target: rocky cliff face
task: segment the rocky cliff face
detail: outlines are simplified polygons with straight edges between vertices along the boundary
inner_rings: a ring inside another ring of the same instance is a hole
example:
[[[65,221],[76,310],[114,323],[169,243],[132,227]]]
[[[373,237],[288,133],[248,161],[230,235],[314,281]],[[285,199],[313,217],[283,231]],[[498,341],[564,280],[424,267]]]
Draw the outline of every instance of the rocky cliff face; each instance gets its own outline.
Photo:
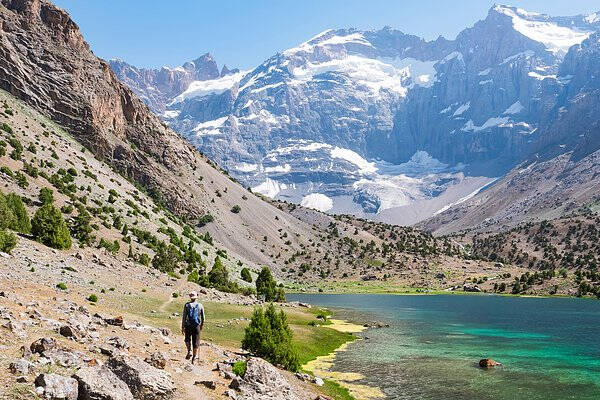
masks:
[[[584,41],[600,28],[600,19],[596,14],[570,17],[553,17],[504,6],[494,6],[485,19],[462,31],[453,42],[442,38],[430,42],[389,28],[364,32],[351,29],[329,30],[296,47],[275,55],[254,69],[207,81],[196,81],[170,100],[162,117],[167,123],[247,185],[265,194],[334,212],[349,213],[400,223],[414,222],[476,193],[479,188],[547,146],[563,145],[564,135],[548,135],[547,131],[559,119],[561,107],[569,108],[573,104],[564,100],[576,85],[587,85],[592,76],[593,66],[577,72],[574,63],[587,64],[568,51],[573,46],[585,46]],[[584,50],[580,58],[593,59]],[[584,129],[579,122],[575,129]]]
[[[129,87],[156,113],[161,114],[165,111],[167,104],[175,97],[187,89],[192,82],[212,80],[235,72],[224,66],[220,73],[216,62],[210,54],[206,53],[200,57],[175,68],[164,67],[156,69],[137,68],[121,60],[110,60],[109,64],[119,79]]]

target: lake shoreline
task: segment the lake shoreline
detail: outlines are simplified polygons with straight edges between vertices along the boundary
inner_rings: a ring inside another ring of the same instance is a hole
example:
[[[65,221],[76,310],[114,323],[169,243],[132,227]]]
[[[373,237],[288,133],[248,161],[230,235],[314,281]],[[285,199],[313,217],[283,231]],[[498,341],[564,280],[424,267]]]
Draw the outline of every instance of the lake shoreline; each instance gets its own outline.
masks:
[[[336,319],[330,319],[331,324],[322,326],[325,328],[333,329],[339,332],[352,334],[355,338],[346,342],[328,354],[319,356],[315,359],[308,362],[300,367],[304,370],[314,375],[326,380],[331,381],[348,390],[353,399],[358,400],[373,400],[386,397],[382,391],[377,387],[353,383],[364,378],[363,374],[350,372],[336,372],[331,370],[336,360],[337,353],[346,351],[347,347],[356,340],[363,340],[355,335],[368,329],[367,327],[344,320]]]

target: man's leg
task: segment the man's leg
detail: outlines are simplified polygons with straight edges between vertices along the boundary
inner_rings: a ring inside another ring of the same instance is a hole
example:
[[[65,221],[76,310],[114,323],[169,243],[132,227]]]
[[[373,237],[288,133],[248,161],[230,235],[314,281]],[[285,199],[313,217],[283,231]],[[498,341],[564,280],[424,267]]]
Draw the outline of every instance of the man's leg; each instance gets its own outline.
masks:
[[[187,326],[185,329],[185,342],[187,350],[186,359],[190,359],[191,355],[191,339],[192,339],[189,328]]]
[[[193,347],[192,364],[194,364],[195,360],[196,360],[199,346],[199,326],[192,330],[192,341]]]

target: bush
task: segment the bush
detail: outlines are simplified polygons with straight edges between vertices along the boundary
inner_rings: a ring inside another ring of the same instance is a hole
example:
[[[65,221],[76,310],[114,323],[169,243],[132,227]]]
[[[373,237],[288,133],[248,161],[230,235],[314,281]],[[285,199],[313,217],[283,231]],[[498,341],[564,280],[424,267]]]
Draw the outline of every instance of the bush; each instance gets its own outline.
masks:
[[[232,368],[232,372],[237,376],[242,377],[245,375],[246,371],[247,365],[246,361],[238,361],[233,364]]]
[[[241,271],[241,279],[249,283],[253,282],[252,281],[252,277],[248,268],[244,267]]]
[[[57,284],[56,287],[61,290],[65,290],[67,289],[67,285],[65,283],[61,282]]]
[[[48,204],[52,204],[54,201],[53,190],[45,187],[41,188],[39,193],[38,198],[42,205]]]
[[[199,218],[198,222],[198,226],[200,227],[205,226],[205,225],[214,221],[214,217],[209,213],[206,214]]]
[[[15,246],[16,246],[17,240],[16,236],[11,232],[4,229],[0,229],[0,251],[6,253],[10,253]]]
[[[18,232],[27,234],[31,232],[31,223],[29,217],[22,200],[21,197],[13,193],[11,193],[6,196],[6,202],[9,208],[12,212],[15,217],[14,222],[10,228]]]
[[[271,302],[272,301],[278,301],[277,299],[282,296],[279,295],[279,290],[275,281],[272,276],[271,272],[269,268],[264,266],[256,279],[256,292],[259,297],[264,297],[265,301]]]
[[[283,311],[277,312],[273,304],[270,304],[265,311],[260,307],[254,310],[249,326],[245,329],[245,333],[242,342],[242,348],[249,351],[255,355],[261,357],[274,364],[279,364],[291,371],[297,371],[299,367],[298,353],[292,343],[293,334],[288,325],[286,316]]]
[[[16,217],[8,203],[7,199],[0,191],[0,229],[12,228],[16,223]]]
[[[95,238],[90,234],[93,230],[90,224],[91,216],[84,206],[80,205],[78,207],[78,215],[72,218],[69,227],[71,234],[78,240],[81,245],[89,245],[93,242]]]
[[[98,300],[98,298],[96,294],[92,294],[88,296],[87,300],[93,303],[96,303]]]
[[[109,241],[103,238],[102,237],[98,246],[100,248],[104,248],[110,252],[110,253],[115,254],[120,250],[120,245],[118,240],[114,240],[112,243]]]
[[[61,212],[52,204],[46,204],[39,208],[36,212],[31,222],[32,226],[32,234],[42,243],[50,247],[58,249],[69,249],[71,246],[71,239],[68,227],[64,221]]]
[[[228,276],[228,272],[222,263],[220,257],[217,256],[215,259],[215,262],[211,270],[208,275],[208,278],[211,285],[218,288],[224,286],[228,285],[229,281]]]
[[[156,248],[156,253],[152,260],[152,267],[162,272],[171,273],[177,269],[177,265],[181,257],[180,253],[174,245],[167,245],[162,243]]]
[[[231,210],[231,212],[236,213],[236,214],[240,212],[241,211],[241,207],[238,205],[234,205]]]

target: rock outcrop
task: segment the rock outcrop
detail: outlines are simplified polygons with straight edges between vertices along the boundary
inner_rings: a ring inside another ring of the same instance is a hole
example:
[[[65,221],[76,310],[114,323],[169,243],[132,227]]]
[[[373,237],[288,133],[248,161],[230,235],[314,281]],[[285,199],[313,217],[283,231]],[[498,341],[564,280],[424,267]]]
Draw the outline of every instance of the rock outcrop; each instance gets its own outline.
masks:
[[[79,369],[72,377],[78,381],[79,400],[133,400],[134,398],[130,390],[126,384],[113,373],[110,369],[105,366],[94,366]]]
[[[126,383],[135,399],[140,400],[164,400],[173,398],[176,389],[172,380],[167,373],[154,367],[137,357],[121,354],[110,358],[107,363],[107,367],[120,379]]]
[[[269,363],[259,358],[250,358],[247,362],[247,367],[243,378],[237,377],[233,380],[230,387],[237,392],[229,392],[231,398],[242,400],[268,399],[275,400],[299,400],[303,398],[296,392],[287,379],[279,370]]]
[[[66,377],[56,374],[51,373],[49,374],[42,374],[37,377],[35,381],[36,387],[43,388],[42,394],[45,399],[52,400],[78,400],[78,384],[76,380],[72,378]]]

